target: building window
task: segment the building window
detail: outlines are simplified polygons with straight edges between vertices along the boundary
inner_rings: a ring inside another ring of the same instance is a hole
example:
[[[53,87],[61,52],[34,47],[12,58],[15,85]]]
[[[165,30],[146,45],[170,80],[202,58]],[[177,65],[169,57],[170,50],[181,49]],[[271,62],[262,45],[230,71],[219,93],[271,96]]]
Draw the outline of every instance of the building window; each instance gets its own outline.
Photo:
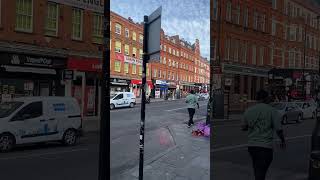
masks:
[[[97,43],[102,44],[103,40],[103,15],[95,13],[93,15],[93,42]]]
[[[262,19],[261,22],[262,20],[261,24],[262,28],[261,26],[262,29],[262,32],[265,32],[266,16],[265,14],[262,15]]]
[[[254,13],[254,20],[253,29],[257,30],[258,28],[258,14],[255,10]]]
[[[264,47],[260,47],[260,54],[259,52],[260,56],[259,55],[260,58],[260,64],[261,66],[264,65]]]
[[[129,45],[125,44],[125,55],[129,55]]]
[[[289,68],[294,68],[295,65],[294,60],[294,53],[291,49],[289,52],[289,60],[288,58],[289,62]]]
[[[163,64],[166,64],[166,57],[164,57],[163,60]]]
[[[143,35],[140,34],[139,37],[139,43],[142,44],[143,44]]]
[[[169,47],[169,54],[171,54],[171,47]]]
[[[225,58],[226,60],[230,60],[230,51],[231,39],[229,38],[226,39],[225,48],[225,55],[226,53]]]
[[[83,16],[83,10],[75,8],[73,9],[72,22],[72,38],[75,40],[82,40],[82,32]]]
[[[132,74],[136,74],[136,64],[132,64]]]
[[[218,12],[217,0],[213,0],[213,19],[216,20],[217,20]]]
[[[153,72],[153,76],[154,78],[157,77],[157,69],[154,69]]]
[[[161,78],[161,69],[159,69],[158,73],[158,77]]]
[[[235,40],[234,43],[235,43],[234,46],[234,61],[238,62],[239,54],[239,40]],[[201,68],[203,64],[201,62]]]
[[[248,7],[245,7],[244,10],[244,26],[247,27],[248,27]]]
[[[116,60],[115,63],[114,71],[117,72],[121,72],[121,61]]]
[[[127,28],[125,28],[125,37],[128,38],[129,38],[129,29]]]
[[[256,63],[256,45],[252,45],[252,64],[255,65]]]
[[[179,56],[179,51],[177,51],[176,56],[180,57]]]
[[[132,39],[132,40],[136,41],[136,32],[133,32]]]
[[[48,2],[47,10],[46,23],[45,31],[45,35],[53,36],[57,36],[58,32],[58,21],[59,11],[59,7],[57,3]]]
[[[240,24],[240,5],[237,5],[235,15],[235,22],[236,24]]]
[[[121,42],[120,41],[116,41],[115,46],[115,52],[121,53]]]
[[[127,75],[129,72],[129,63],[124,63],[124,71]]]
[[[296,41],[296,27],[292,25],[290,27],[290,32],[289,37],[290,41]]]
[[[277,0],[272,0],[272,8],[276,10],[277,8]]]
[[[226,13],[226,19],[227,21],[231,21],[232,15],[232,2],[231,1],[227,1],[227,3],[226,7],[227,5],[226,10],[227,8]]]
[[[270,50],[270,65],[273,65],[274,63],[274,47],[271,47]]]
[[[15,30],[19,31],[28,32],[32,32],[33,30],[33,0],[16,0],[16,23]]]
[[[276,22],[273,16],[272,21],[272,34],[271,32],[272,36],[274,36],[276,35]]]
[[[166,45],[164,45],[164,50],[166,53]]]
[[[122,27],[120,24],[116,23],[115,28],[115,33],[121,35],[121,31]]]
[[[174,56],[175,55],[176,55],[175,49],[172,50]]]
[[[143,58],[143,50],[141,48],[139,51],[139,56],[142,61]]]
[[[168,65],[171,66],[171,59],[168,60]]]
[[[139,74],[141,77],[142,73],[142,66],[139,66]]]
[[[135,57],[137,56],[136,52],[137,54],[137,50],[134,46],[133,49],[132,56]]]

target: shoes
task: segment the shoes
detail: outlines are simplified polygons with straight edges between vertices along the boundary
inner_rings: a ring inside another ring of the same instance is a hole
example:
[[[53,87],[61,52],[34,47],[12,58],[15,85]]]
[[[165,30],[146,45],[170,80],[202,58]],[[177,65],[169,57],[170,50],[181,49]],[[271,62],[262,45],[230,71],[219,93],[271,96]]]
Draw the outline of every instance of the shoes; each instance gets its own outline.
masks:
[[[192,126],[188,125],[188,129],[189,128]]]

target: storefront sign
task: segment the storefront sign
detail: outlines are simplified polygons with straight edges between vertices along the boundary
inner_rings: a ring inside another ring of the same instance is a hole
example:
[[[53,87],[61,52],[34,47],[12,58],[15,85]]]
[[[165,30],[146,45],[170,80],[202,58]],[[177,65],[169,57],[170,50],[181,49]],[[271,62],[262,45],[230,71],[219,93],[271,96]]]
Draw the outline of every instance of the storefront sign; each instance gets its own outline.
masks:
[[[127,56],[124,56],[124,62],[129,63],[131,64],[142,65],[142,60]]]
[[[103,13],[104,1],[105,0],[48,0],[52,2],[53,2],[70,6],[75,7],[92,11],[96,12]]]
[[[63,79],[66,80],[72,80],[74,76],[74,74],[73,70],[64,70],[63,75]]]
[[[81,59],[69,58],[67,68],[70,69],[82,71],[91,72],[102,72],[102,63],[100,59]]]
[[[156,80],[156,84],[159,85],[167,85],[167,82],[163,80]]]
[[[229,64],[224,64],[223,67],[223,72],[225,73],[238,74],[249,75],[263,77],[268,77],[268,72],[269,70],[265,68],[265,69],[260,68],[256,68],[244,66]]]
[[[65,68],[66,64],[66,63],[65,59],[61,58],[56,58],[41,56],[25,55],[21,54],[17,54],[1,53],[0,56],[1,61],[0,64],[9,65],[18,65],[31,66],[44,67],[61,68]]]
[[[2,94],[1,98],[1,102],[8,102],[12,100],[12,95],[10,94]]]
[[[155,91],[155,98],[160,98],[160,91]]]
[[[131,80],[131,84],[137,85],[141,85],[142,84],[142,80],[138,80],[135,79]],[[153,84],[151,80],[147,80],[147,83],[150,88],[153,89]]]
[[[126,79],[111,78],[110,80],[111,84],[125,85],[129,85],[131,81]]]

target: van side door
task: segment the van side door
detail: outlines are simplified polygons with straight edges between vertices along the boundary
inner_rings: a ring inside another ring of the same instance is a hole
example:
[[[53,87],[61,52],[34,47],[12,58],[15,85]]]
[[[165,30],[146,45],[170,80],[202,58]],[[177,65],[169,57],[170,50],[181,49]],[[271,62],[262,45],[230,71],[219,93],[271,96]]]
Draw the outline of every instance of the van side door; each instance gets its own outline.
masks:
[[[122,93],[120,94],[119,94],[114,98],[116,106],[117,107],[123,107],[124,105],[124,94]]]
[[[36,101],[38,102],[33,102],[29,104],[24,107],[18,112],[13,117],[10,122],[11,128],[14,128],[18,137],[19,138],[21,143],[28,143],[39,142],[44,140],[43,138],[45,130],[42,124],[42,123],[46,121],[46,120],[43,114],[43,103],[40,101]]]

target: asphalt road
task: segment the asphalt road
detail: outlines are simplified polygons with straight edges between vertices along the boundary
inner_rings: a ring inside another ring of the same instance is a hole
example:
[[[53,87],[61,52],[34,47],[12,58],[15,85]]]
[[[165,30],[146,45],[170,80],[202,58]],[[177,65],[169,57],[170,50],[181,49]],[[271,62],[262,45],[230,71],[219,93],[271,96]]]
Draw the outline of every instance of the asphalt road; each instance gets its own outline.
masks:
[[[240,130],[240,122],[233,122],[229,123],[221,123],[214,127],[214,148],[213,152],[214,156],[213,169],[214,167],[213,177],[218,180],[222,178],[225,180],[229,180],[234,179],[236,174],[237,179],[253,179],[251,160],[248,153],[246,144],[247,142],[246,133]],[[284,126],[284,129],[287,141],[287,150],[280,150],[279,143],[275,142],[274,155],[273,161],[268,174],[268,177],[273,180],[292,180],[292,176],[302,180],[307,178],[309,164],[309,156],[311,149],[311,142],[310,137],[315,124],[315,120],[306,120],[300,124],[292,124]],[[234,173],[230,173],[231,170]]]
[[[99,140],[98,133],[90,133],[83,137],[78,145],[73,147],[65,147],[54,143],[50,144],[25,146],[16,148],[13,152],[0,154],[0,179],[7,180],[19,180],[23,179],[44,180],[71,180],[75,179],[80,180],[91,180],[98,179],[98,144]],[[139,147],[139,134],[140,112],[140,106],[130,109],[118,109],[111,111],[111,148],[111,160],[110,164],[111,168],[111,179],[116,180],[118,174],[122,173],[138,165],[139,157],[138,153]],[[161,136],[168,136],[170,133],[166,126],[176,123],[183,123],[188,120],[188,116],[185,102],[181,100],[179,101],[170,101],[147,104],[146,118],[145,159],[148,159],[174,145],[174,142],[161,143]],[[206,111],[206,102],[200,102],[200,110],[197,111],[195,119],[200,119],[205,117]]]

